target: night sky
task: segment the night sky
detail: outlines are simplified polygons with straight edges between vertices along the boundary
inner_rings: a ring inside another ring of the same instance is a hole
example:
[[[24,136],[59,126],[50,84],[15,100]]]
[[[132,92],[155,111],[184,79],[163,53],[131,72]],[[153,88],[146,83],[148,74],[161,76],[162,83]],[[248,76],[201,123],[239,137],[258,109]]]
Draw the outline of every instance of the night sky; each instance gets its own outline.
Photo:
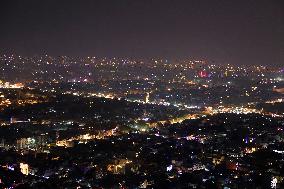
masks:
[[[24,0],[0,0],[0,53],[14,53],[26,55],[43,54],[81,56],[95,56],[147,58],[156,57],[173,59],[190,58],[199,58],[218,63],[284,65],[284,0],[277,0],[175,0],[111,0],[92,1],[84,0],[75,1],[67,0],[44,1],[38,0],[34,1]]]

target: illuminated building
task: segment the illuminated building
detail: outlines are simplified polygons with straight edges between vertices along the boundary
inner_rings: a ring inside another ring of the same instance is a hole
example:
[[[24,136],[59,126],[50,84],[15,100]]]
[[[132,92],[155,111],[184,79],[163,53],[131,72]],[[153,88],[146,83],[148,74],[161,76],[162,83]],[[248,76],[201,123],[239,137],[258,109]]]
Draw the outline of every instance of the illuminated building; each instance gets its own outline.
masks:
[[[126,159],[122,159],[120,160],[115,162],[115,164],[110,164],[107,166],[107,170],[115,174],[125,174],[125,167],[129,164],[133,162]]]
[[[145,99],[145,103],[149,103],[149,99],[150,93],[148,92],[147,91]]]
[[[199,77],[204,78],[208,77],[208,73],[205,71],[201,71],[198,73]]]
[[[28,164],[20,163],[20,167],[21,171],[22,174],[27,175],[29,174],[29,168]]]
[[[73,141],[65,140],[61,140],[56,142],[56,146],[67,147],[65,148],[69,147],[73,147],[74,146],[74,142]]]

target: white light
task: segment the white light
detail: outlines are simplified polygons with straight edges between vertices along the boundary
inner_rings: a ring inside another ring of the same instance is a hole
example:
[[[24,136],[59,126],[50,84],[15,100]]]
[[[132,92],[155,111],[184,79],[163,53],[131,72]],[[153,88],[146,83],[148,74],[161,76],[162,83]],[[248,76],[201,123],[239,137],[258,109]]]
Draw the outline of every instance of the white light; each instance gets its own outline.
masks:
[[[172,165],[171,165],[167,167],[167,171],[171,171],[173,167]]]
[[[271,188],[275,188],[276,189],[277,182],[277,178],[274,177],[271,182]]]

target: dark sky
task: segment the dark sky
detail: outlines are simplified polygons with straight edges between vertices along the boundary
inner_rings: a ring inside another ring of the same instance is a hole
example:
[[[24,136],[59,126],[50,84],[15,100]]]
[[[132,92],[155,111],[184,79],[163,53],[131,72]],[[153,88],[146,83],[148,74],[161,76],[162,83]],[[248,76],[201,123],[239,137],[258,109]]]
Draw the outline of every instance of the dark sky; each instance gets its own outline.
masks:
[[[13,52],[26,55],[41,54],[83,56],[110,56],[146,58],[150,57],[175,58],[184,58],[188,57],[205,59],[221,63],[280,65],[284,65],[284,0],[148,0],[100,0],[79,0],[75,1],[69,0],[37,0],[33,1],[27,0],[0,0],[0,53],[9,53]]]

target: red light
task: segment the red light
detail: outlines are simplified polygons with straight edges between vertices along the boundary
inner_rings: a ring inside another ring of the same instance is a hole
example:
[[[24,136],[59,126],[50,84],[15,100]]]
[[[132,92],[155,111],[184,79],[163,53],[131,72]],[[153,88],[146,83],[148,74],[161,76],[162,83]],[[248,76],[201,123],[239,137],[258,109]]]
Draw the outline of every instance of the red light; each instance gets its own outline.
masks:
[[[201,71],[200,70],[199,75],[201,78],[208,77],[208,73],[205,71]]]

